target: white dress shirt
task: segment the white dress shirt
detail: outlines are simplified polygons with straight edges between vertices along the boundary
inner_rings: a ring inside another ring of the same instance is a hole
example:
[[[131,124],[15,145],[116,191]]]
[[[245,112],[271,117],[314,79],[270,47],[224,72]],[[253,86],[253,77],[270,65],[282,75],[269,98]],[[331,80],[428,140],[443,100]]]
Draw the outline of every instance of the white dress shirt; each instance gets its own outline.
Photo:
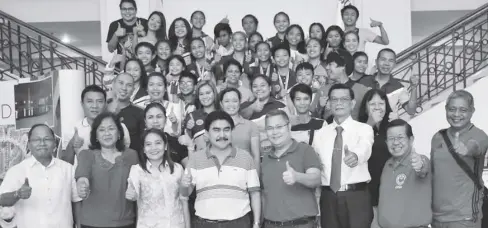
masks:
[[[46,167],[41,164],[32,156],[8,170],[4,180],[0,187],[0,194],[16,191],[24,184],[26,178],[28,178],[29,186],[33,189],[30,198],[26,199],[20,199],[14,206],[16,214],[14,220],[18,228],[73,228],[72,202],[80,202],[81,200],[77,193],[76,184],[74,176],[74,170],[72,165],[56,158],[53,158],[50,164]]]
[[[351,168],[344,163],[342,158],[341,175],[341,185],[353,184],[365,182],[369,182],[371,179],[368,169],[368,164],[367,162],[371,155],[372,146],[374,139],[374,134],[371,126],[354,120],[349,116],[342,124],[338,125],[335,121],[315,132],[315,137],[312,146],[319,155],[322,163],[322,170],[321,177],[323,186],[330,186],[330,179],[332,163],[332,155],[334,146],[334,142],[337,134],[336,127],[340,125],[343,129],[342,135],[343,141],[343,147],[347,144],[348,150],[356,154],[358,158],[358,163],[356,167]],[[344,150],[343,148],[343,159],[344,157]]]

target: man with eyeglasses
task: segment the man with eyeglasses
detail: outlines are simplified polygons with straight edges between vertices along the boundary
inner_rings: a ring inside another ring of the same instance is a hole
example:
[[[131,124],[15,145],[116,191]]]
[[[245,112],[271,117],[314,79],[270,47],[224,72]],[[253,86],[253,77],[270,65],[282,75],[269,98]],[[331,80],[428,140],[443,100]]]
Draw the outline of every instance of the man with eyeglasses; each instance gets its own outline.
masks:
[[[78,196],[74,176],[74,171],[72,165],[59,159],[53,157],[53,152],[55,148],[55,136],[53,130],[44,124],[36,124],[30,130],[28,134],[28,147],[33,155],[7,171],[4,181],[0,186],[0,206],[5,207],[14,207],[16,215],[14,221],[18,228],[49,228],[53,227],[68,228],[73,228],[73,223],[72,202],[74,203],[75,215],[78,215],[81,198]]]
[[[295,227],[312,228],[315,224],[315,219],[318,214],[317,199],[316,200],[315,190],[320,184],[320,162],[318,157],[313,148],[306,143],[298,142],[291,137],[291,125],[287,114],[281,110],[274,110],[265,115],[265,130],[274,150],[263,157],[261,167],[261,179],[263,191],[263,204],[264,228],[286,227],[291,228]]]
[[[348,227],[363,228],[369,228],[373,218],[373,212],[372,205],[368,188],[368,183],[371,179],[368,169],[368,164],[367,162],[371,155],[371,151],[374,138],[373,129],[367,124],[356,121],[351,117],[352,110],[356,104],[355,95],[352,89],[346,85],[342,84],[334,84],[330,89],[328,93],[330,109],[333,116],[332,123],[322,128],[315,133],[315,138],[312,146],[319,155],[322,165],[322,188],[320,201],[321,223],[321,227],[350,228]]]
[[[346,58],[345,59],[344,55],[336,52],[332,52],[327,55],[326,65],[326,69],[328,77],[330,83],[321,88],[321,93],[328,94],[331,88],[335,84],[341,84],[345,85],[352,90],[355,96],[355,100],[356,102],[352,110],[351,115],[354,120],[357,120],[359,112],[360,105],[364,96],[369,89],[365,86],[361,84],[355,82],[349,78],[349,74],[345,72],[348,65],[353,65],[352,59]],[[325,98],[326,102],[318,102],[318,106],[317,110],[324,110],[321,117],[327,120],[328,123],[332,122],[332,112],[328,103],[330,97]]]
[[[432,197],[432,176],[430,170],[430,164],[429,160],[426,156],[417,154],[413,148],[414,138],[412,128],[407,122],[401,119],[396,119],[388,124],[386,142],[388,149],[392,156],[385,164],[381,177],[378,211],[378,219],[379,227],[397,227],[420,228],[427,228],[432,219],[432,211],[431,207]],[[400,204],[403,210],[398,210]]]
[[[132,56],[133,45],[133,36],[136,35],[142,37],[146,35],[148,28],[146,19],[136,17],[137,13],[137,5],[135,0],[121,0],[120,5],[119,5],[122,18],[118,20],[114,21],[110,24],[107,37],[108,49],[111,53],[117,50],[117,54],[121,54],[125,53],[126,57],[129,58]],[[137,31],[137,34],[134,34],[134,31]]]

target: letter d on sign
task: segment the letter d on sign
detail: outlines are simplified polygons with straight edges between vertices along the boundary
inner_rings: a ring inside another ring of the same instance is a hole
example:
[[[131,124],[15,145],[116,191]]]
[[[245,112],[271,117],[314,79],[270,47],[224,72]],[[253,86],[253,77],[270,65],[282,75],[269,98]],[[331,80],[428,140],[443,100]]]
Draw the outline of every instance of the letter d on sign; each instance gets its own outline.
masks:
[[[12,113],[12,109],[9,105],[5,104],[3,104],[1,105],[2,119],[6,119],[11,117]]]

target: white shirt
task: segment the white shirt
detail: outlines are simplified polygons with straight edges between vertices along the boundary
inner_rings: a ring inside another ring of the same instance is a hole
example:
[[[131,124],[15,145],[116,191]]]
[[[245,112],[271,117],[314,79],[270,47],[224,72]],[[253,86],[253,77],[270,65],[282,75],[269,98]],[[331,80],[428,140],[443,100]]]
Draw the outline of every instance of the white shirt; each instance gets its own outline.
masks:
[[[374,42],[374,41],[378,35],[376,33],[369,29],[365,28],[358,28],[359,43],[357,51],[365,51],[365,47],[367,42]]]
[[[16,214],[14,220],[18,228],[73,228],[72,202],[78,202],[82,200],[77,193],[76,184],[74,176],[74,170],[72,165],[56,158],[53,158],[50,164],[46,167],[41,164],[32,156],[8,170],[4,180],[0,187],[0,194],[16,191],[22,186],[27,178],[32,189],[31,197],[27,199],[20,199],[14,206]]]
[[[366,124],[353,120],[350,116],[340,125],[343,129],[342,135],[343,141],[343,148],[346,144],[349,150],[357,155],[358,159],[358,165],[352,169],[342,161],[341,172],[341,185],[354,184],[364,182],[369,182],[371,179],[368,169],[368,164],[367,162],[371,155],[373,140],[374,142],[374,135],[372,127]],[[320,157],[322,165],[322,172],[321,177],[323,186],[330,186],[330,180],[332,161],[332,154],[334,146],[334,142],[337,134],[336,127],[339,126],[334,120],[332,123],[315,132],[313,147]]]

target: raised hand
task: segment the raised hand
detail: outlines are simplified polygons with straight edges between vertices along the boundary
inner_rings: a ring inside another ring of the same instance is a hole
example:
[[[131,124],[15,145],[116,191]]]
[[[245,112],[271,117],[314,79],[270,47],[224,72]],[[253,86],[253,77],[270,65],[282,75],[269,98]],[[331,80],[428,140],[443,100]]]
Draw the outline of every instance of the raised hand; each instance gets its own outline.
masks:
[[[128,186],[125,196],[125,198],[132,201],[136,201],[138,197],[136,192],[135,189],[135,188],[131,180],[129,178],[128,182]]]
[[[296,172],[290,165],[288,160],[286,163],[286,170],[287,171],[283,172],[283,178],[284,182],[288,185],[292,185],[296,183]]]
[[[75,150],[79,150],[83,145],[84,143],[84,139],[79,136],[78,130],[75,126],[75,132],[73,138],[71,139],[73,143],[73,146]]]
[[[21,186],[19,190],[17,190],[17,196],[21,199],[26,199],[30,198],[32,191],[32,189],[29,184],[28,178],[25,178],[24,184]]]
[[[413,87],[417,86],[419,84],[419,80],[420,80],[418,76],[414,75],[413,74],[410,78],[410,85]]]
[[[190,119],[188,121],[186,125],[186,128],[189,130],[193,129],[194,125],[195,127],[195,122],[192,115],[191,114],[190,112],[189,116],[190,114]]]
[[[121,27],[121,25],[119,21],[117,29],[115,33],[116,36],[118,37],[122,37],[126,35],[126,29]]]
[[[370,22],[371,20],[370,25],[372,27],[377,27],[382,26],[382,22],[374,20],[370,18]]]
[[[146,35],[144,30],[145,30],[143,25],[142,24],[141,20],[139,20],[136,22],[136,26],[134,28],[134,33],[138,35],[139,36],[144,37]]]
[[[418,154],[414,151],[412,151],[411,160],[411,164],[415,172],[420,172],[423,166],[423,163],[421,155]]]
[[[357,155],[353,152],[349,150],[347,145],[345,145],[344,148],[344,156],[343,160],[345,164],[351,168],[353,168],[357,166],[358,164],[358,159]]]
[[[182,135],[178,137],[178,141],[180,144],[181,145],[187,146],[187,147],[192,145],[192,141],[190,137],[188,135],[184,134],[185,135]]]
[[[180,182],[181,186],[187,188],[191,186],[192,184],[192,176],[190,170],[189,172],[189,168],[186,168],[184,172],[184,176],[183,174],[181,181]]]
[[[322,90],[320,91],[319,104],[321,107],[325,107],[326,106],[328,101],[328,97],[326,93]]]
[[[255,101],[253,107],[254,105],[253,110],[256,112],[261,112],[263,110],[264,106],[265,103],[260,101],[259,99],[255,99],[257,100]]]
[[[245,55],[245,62],[250,63],[252,62],[252,55],[250,50],[248,50]]]
[[[168,118],[169,119],[171,123],[177,123],[178,120],[177,119],[176,115],[175,115],[173,107],[171,107],[171,109],[169,113]]]

